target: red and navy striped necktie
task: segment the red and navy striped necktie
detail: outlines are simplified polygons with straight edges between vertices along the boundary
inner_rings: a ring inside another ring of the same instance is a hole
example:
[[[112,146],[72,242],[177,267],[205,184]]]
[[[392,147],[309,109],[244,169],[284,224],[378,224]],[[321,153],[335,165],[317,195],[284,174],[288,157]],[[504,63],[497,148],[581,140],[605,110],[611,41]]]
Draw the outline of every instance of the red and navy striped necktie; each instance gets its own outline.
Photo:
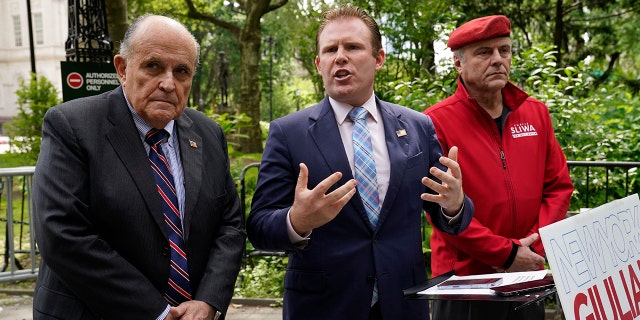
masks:
[[[174,180],[169,165],[160,145],[167,139],[168,134],[165,130],[151,129],[146,135],[145,140],[150,146],[149,157],[150,163],[152,168],[158,191],[162,199],[162,206],[169,238],[171,263],[170,263],[168,285],[164,296],[171,305],[176,306],[185,301],[191,300],[190,282],[189,278],[183,231],[177,197],[174,185]]]

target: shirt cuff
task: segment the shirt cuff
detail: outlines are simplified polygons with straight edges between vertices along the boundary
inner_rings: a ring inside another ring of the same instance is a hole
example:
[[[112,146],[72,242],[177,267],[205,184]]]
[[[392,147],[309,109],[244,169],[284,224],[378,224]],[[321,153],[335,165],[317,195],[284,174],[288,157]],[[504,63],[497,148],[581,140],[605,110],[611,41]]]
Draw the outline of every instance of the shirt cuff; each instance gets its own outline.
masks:
[[[456,215],[452,217],[445,214],[441,206],[440,208],[441,214],[442,214],[446,221],[448,221],[448,225],[451,226],[455,225],[459,223],[461,219],[463,211],[464,211],[464,200],[460,209]]]
[[[516,243],[512,242],[512,249],[509,256],[503,266],[503,267],[505,270],[509,268],[511,266],[515,259],[518,251],[519,246]]]
[[[157,320],[161,320],[165,319],[168,314],[170,309],[170,305],[167,305],[167,306],[163,313],[162,313],[158,316]]]
[[[311,235],[311,231],[303,236],[300,236],[293,228],[290,219],[290,209],[287,213],[287,215],[286,219],[288,236],[291,242],[292,243],[296,245],[302,244],[306,245],[306,244],[309,240],[309,236]]]

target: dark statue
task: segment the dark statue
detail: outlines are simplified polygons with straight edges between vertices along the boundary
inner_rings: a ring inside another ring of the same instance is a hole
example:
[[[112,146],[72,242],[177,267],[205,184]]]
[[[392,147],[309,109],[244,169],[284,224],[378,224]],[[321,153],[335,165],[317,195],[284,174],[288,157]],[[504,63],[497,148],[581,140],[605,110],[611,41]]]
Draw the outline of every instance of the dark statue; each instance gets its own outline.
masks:
[[[224,108],[228,107],[228,87],[229,67],[229,63],[225,56],[225,52],[221,51],[219,53],[218,78],[218,83],[221,97],[220,101],[220,107]]]

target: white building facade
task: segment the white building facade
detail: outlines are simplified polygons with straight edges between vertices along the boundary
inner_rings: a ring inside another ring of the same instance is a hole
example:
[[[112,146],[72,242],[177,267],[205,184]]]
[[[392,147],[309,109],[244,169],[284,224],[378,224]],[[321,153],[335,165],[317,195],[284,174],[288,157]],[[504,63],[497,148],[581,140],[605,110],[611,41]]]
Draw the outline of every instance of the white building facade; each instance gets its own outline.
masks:
[[[0,30],[3,30],[0,39],[0,136],[4,132],[2,125],[10,121],[18,112],[17,97],[15,93],[19,88],[21,81],[29,81],[31,70],[30,38],[27,1],[31,3],[32,28],[35,68],[37,75],[46,77],[55,87],[62,98],[62,87],[60,62],[66,60],[65,43],[68,37],[68,0],[4,0],[0,0]]]

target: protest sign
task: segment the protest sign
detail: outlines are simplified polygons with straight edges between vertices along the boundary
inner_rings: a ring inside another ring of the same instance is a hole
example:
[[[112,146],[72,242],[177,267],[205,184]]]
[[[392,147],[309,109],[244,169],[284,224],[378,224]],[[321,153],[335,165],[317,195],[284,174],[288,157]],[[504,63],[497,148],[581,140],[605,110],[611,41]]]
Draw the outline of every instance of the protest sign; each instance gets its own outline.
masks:
[[[553,275],[564,314],[566,319],[603,320],[627,320],[640,319],[640,214],[639,210],[640,202],[637,194],[622,198],[542,228],[540,234]]]

